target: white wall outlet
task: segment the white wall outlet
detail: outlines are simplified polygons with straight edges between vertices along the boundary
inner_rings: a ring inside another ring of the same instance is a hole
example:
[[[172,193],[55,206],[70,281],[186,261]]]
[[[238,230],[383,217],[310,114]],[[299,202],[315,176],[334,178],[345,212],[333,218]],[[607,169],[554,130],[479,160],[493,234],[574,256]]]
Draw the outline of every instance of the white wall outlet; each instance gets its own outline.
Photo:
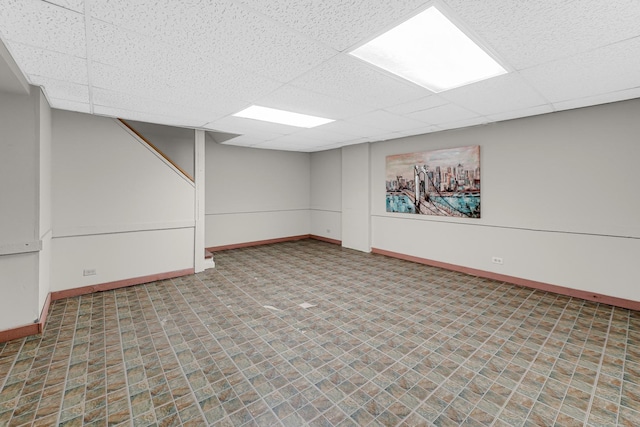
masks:
[[[493,258],[492,256],[492,262],[496,264],[502,265],[503,263],[503,258],[494,256]]]
[[[89,276],[96,275],[96,269],[94,268],[90,269],[84,269],[83,272],[83,276]]]

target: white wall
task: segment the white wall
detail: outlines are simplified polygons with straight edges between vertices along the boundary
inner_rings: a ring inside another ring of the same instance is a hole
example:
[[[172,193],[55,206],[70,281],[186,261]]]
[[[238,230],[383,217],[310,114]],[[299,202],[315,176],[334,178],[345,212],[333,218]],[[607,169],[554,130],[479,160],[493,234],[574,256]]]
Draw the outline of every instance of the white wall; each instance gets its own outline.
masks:
[[[36,89],[30,94],[0,92],[0,260],[0,330],[26,325],[38,319],[38,253],[40,246],[38,231],[38,194],[39,178],[38,142],[37,125],[40,93]]]
[[[195,190],[192,183],[131,134],[126,128],[113,119],[63,111],[54,109],[52,162],[53,187],[52,194],[53,226],[52,291],[108,282],[184,269],[193,268]],[[96,276],[83,276],[83,269],[96,269]]]
[[[195,159],[194,142],[194,130],[150,123],[127,120],[126,122],[131,126],[140,134],[183,170],[194,177],[194,163]]]
[[[310,226],[310,173],[310,155],[306,153],[254,149],[206,142],[206,172],[205,247],[213,247],[309,234]]]
[[[51,212],[52,214],[51,183],[52,178],[51,155],[52,123],[51,110],[45,97],[41,93],[39,105],[39,180],[39,230],[38,234],[42,246],[39,255],[39,271],[38,301],[39,313],[43,309],[46,299],[50,291],[50,277],[51,251],[52,227]]]
[[[640,200],[637,196],[637,163],[640,158],[640,145],[637,141],[640,134],[640,99],[465,129],[431,134],[372,144],[371,149],[372,184],[371,189],[372,247],[477,269],[633,300],[640,300],[635,267],[640,251]],[[482,218],[474,220],[391,213],[385,212],[385,159],[386,155],[477,144],[481,145]],[[503,257],[505,265],[492,264],[491,256]]]
[[[371,251],[370,227],[370,143],[342,147],[342,246],[365,252]]]
[[[341,240],[342,233],[341,229],[342,213],[342,153],[339,149],[311,153],[310,177],[311,181],[310,201],[311,213],[311,234],[337,240]]]

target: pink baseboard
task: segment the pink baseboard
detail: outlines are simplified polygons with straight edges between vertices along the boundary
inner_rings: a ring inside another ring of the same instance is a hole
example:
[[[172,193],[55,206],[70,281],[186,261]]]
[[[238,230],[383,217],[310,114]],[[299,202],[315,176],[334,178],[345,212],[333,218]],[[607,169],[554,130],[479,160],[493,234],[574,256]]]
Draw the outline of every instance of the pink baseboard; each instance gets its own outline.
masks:
[[[321,236],[315,235],[310,235],[309,237],[312,239],[318,240],[334,244],[342,246],[342,241]]]
[[[271,239],[256,241],[239,243],[235,244],[226,245],[210,247],[204,248],[210,252],[216,252],[225,250],[242,248],[284,242],[301,240],[306,239],[311,237],[311,235],[307,234],[305,235],[291,236],[287,237]]]
[[[48,314],[49,309],[51,302],[51,293],[49,293],[46,299],[38,322],[1,331],[0,332],[0,343],[42,333]]]
[[[72,297],[103,291],[111,290],[146,283],[194,274],[194,268],[180,270],[155,274],[116,281],[65,290],[52,292],[51,297],[52,301]]]
[[[376,248],[372,248],[373,253],[445,269],[464,273],[479,277],[510,283],[516,285],[583,299],[638,311],[640,310],[640,301],[629,300],[597,293],[574,289],[556,285],[501,274],[432,260],[399,253]]]

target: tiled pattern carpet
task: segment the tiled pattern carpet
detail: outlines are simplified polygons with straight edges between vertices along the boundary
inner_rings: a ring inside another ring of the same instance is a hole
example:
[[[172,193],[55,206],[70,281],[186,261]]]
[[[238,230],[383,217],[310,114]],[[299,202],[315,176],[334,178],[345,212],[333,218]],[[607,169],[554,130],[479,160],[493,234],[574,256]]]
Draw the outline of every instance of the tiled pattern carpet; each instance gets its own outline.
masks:
[[[300,426],[409,425],[583,426],[640,425],[640,313],[537,291],[390,258],[356,252],[312,239],[216,253],[216,268],[197,275],[79,297],[54,302],[43,335],[0,344],[0,425],[129,426],[222,425]]]

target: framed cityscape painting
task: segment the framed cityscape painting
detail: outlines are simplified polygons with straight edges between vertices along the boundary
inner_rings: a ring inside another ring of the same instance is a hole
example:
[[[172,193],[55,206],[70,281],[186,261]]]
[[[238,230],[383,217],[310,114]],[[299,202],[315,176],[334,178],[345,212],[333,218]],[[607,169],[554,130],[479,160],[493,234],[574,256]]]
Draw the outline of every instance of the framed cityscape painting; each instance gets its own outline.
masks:
[[[480,145],[386,156],[386,211],[390,212],[472,218],[481,218],[480,153]]]

